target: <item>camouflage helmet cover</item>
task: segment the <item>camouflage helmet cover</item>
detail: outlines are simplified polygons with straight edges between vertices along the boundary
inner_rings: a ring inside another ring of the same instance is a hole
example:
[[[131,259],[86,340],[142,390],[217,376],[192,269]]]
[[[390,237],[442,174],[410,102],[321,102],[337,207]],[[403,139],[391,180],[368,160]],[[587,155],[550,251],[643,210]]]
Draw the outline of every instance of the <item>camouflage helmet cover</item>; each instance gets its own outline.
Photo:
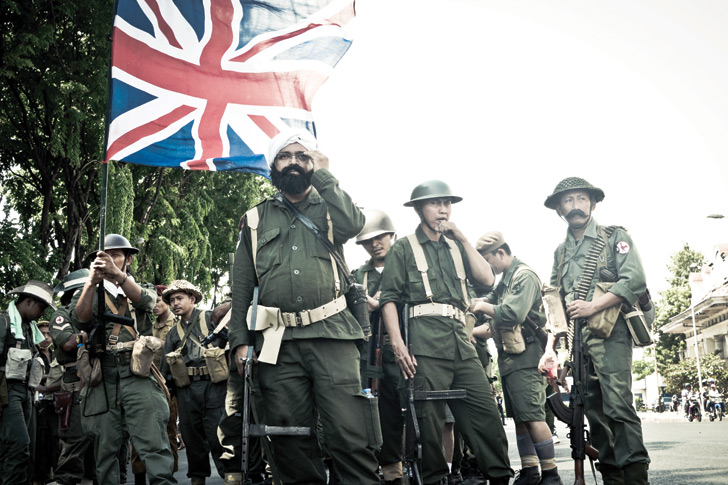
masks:
[[[377,209],[363,210],[366,220],[365,225],[356,238],[356,243],[359,244],[365,241],[376,237],[380,235],[390,233],[395,234],[396,231],[390,218],[385,212]]]
[[[422,183],[415,187],[412,192],[410,200],[404,203],[404,206],[411,207],[415,205],[415,202],[438,198],[449,198],[453,204],[462,201],[462,197],[454,195],[448,184],[439,180],[431,180]]]
[[[604,199],[605,195],[603,191],[597,187],[594,186],[584,179],[577,177],[569,177],[559,182],[550,196],[548,196],[544,203],[546,207],[555,210],[559,203],[561,195],[567,191],[581,189],[588,191],[592,197],[593,202],[600,202]]]

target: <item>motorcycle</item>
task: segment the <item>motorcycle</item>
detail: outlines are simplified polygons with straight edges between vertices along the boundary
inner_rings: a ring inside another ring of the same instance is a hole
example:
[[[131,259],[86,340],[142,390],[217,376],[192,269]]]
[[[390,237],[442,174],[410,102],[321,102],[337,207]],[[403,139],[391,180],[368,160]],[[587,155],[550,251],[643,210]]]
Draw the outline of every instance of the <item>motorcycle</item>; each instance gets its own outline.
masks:
[[[699,422],[703,421],[702,420],[701,404],[698,398],[691,396],[689,400],[688,417],[689,422],[692,422],[695,418]]]
[[[722,421],[724,412],[723,411],[723,400],[722,396],[715,396],[711,398],[709,418],[711,422],[716,419]]]

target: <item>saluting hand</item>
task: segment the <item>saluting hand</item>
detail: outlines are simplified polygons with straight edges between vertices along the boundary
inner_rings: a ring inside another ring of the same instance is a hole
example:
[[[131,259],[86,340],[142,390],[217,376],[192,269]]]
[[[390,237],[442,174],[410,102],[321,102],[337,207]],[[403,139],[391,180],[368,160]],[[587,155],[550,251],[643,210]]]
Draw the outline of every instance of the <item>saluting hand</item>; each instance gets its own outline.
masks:
[[[311,157],[314,172],[320,169],[329,169],[329,161],[328,157],[321,152],[317,150],[305,151],[305,154]]]

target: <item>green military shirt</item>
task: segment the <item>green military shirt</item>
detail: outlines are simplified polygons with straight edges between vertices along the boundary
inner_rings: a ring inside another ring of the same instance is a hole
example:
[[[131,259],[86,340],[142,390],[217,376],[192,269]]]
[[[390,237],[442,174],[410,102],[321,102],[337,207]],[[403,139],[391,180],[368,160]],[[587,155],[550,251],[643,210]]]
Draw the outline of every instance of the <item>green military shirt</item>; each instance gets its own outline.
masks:
[[[618,280],[608,291],[626,300],[630,304],[634,304],[637,300],[646,290],[646,282],[645,275],[639,255],[629,234],[623,228],[617,228],[609,238],[606,246],[599,256],[598,266],[604,265],[618,276]],[[580,241],[576,241],[569,230],[566,239],[555,251],[551,279],[551,285],[561,285],[566,304],[576,299],[574,294],[582,275],[586,256],[591,245],[599,236],[599,226],[593,218],[587,227],[583,237]],[[594,275],[586,300],[591,301],[596,283],[600,281],[598,271]],[[560,283],[559,281],[559,268],[561,264]]]
[[[370,260],[352,272],[357,283],[363,284],[365,276],[366,274],[367,286],[367,295],[372,296],[373,297],[381,288],[381,272],[376,269]]]
[[[185,344],[185,348],[182,352],[185,364],[189,367],[198,367],[207,365],[200,342],[215,328],[210,322],[212,311],[205,311],[205,320],[207,328],[207,332],[202,328],[200,315],[203,314],[201,310],[195,309],[192,314],[190,321],[186,324],[182,321],[181,325],[184,333],[190,326],[192,326]],[[173,329],[167,333],[162,360],[162,374],[166,376],[169,372],[169,367],[164,356],[170,352],[177,350],[180,346],[182,338],[185,334],[179,335],[178,328],[176,322]],[[218,337],[209,345],[215,347],[224,346],[225,342]]]
[[[136,330],[139,335],[152,335],[152,325],[150,317],[152,311],[156,303],[156,290],[145,288],[141,288],[141,298],[139,302],[135,303],[131,302],[131,307],[128,305],[125,316],[131,317],[131,308],[135,308],[136,318]],[[96,319],[98,304],[98,293],[94,291],[93,316],[89,321],[83,322],[78,319],[75,309],[82,292],[78,292],[73,298],[69,306],[70,310],[72,326],[79,330],[83,330],[90,334],[96,324]],[[123,326],[119,333],[118,344],[135,340],[134,336],[130,333],[127,327]],[[117,308],[117,310],[126,298],[122,293],[115,297],[106,288],[106,293]],[[107,344],[115,324],[111,322],[106,322],[105,327],[106,334],[105,336]],[[104,302],[104,310],[110,312],[112,311]]]
[[[297,312],[313,309],[330,302],[346,292],[346,279],[343,269],[337,266],[341,288],[336,292],[334,276],[329,252],[308,228],[290,213],[280,201],[270,198],[258,206],[259,221],[257,232],[257,268],[254,268],[251,252],[251,232],[246,218],[240,234],[235,260],[234,272],[233,301],[229,335],[231,349],[248,344],[249,340],[246,319],[248,309],[251,304],[254,286],[259,285],[259,303],[264,306],[279,308],[284,312]],[[327,208],[330,215],[335,246],[340,250],[344,243],[359,233],[364,224],[364,216],[352,201],[349,195],[339,188],[337,179],[326,169],[319,169],[313,173],[311,180],[312,188],[307,198],[295,206],[327,235]],[[326,319],[303,327],[287,327],[282,340],[319,338],[353,340],[364,338],[361,328],[349,311],[345,310]]]
[[[71,323],[70,313],[67,307],[59,307],[53,314],[50,320],[50,333],[55,349],[55,355],[56,359],[59,364],[69,364],[77,361],[77,347],[74,346],[73,351],[64,351],[63,347],[76,331]]]
[[[410,339],[414,354],[435,358],[452,359],[456,351],[460,352],[461,359],[476,358],[477,354],[466,333],[463,322],[456,319],[436,316],[423,316],[412,320],[410,327]],[[407,303],[411,306],[428,302],[421,274],[418,270],[410,242],[407,238],[397,239],[387,254],[381,284],[380,306],[393,302],[400,306]],[[457,277],[456,270],[448,245],[443,236],[436,242],[429,239],[419,225],[414,233],[423,249],[428,266],[427,274],[433,295],[433,302],[451,305],[464,311],[468,309],[463,297],[460,281]],[[456,241],[464,263],[467,278],[471,280],[471,270],[467,256],[461,244]]]
[[[519,267],[526,265],[515,256],[507,271],[504,272],[499,282],[492,292],[486,296],[487,300],[494,305],[495,315],[492,322],[495,332],[499,326],[511,328],[518,323],[522,324],[526,327],[525,321],[527,316],[538,326],[544,326],[546,319],[544,313],[540,311],[541,303],[541,284],[536,274],[531,270],[523,269],[516,275]],[[526,350],[520,354],[509,354],[500,348],[498,352],[498,365],[501,376],[507,375],[517,370],[528,368],[537,368],[542,352],[538,338],[533,334],[534,340],[526,345]]]

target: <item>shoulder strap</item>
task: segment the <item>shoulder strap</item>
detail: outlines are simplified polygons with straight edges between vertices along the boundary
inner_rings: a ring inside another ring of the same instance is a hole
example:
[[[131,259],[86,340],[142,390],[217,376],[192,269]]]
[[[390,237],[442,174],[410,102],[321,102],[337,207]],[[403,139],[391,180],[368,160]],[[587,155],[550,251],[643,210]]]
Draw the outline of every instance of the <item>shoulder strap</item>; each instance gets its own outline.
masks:
[[[467,291],[466,274],[462,255],[455,241],[445,237],[445,239],[450,249],[451,255],[455,266],[458,279],[460,280],[461,286],[462,297],[466,307],[469,306],[469,296]]]
[[[427,274],[428,267],[424,251],[417,238],[416,234],[409,234],[407,237],[411,245],[417,268],[421,275],[426,296],[432,302],[433,295]]]
[[[534,270],[527,265],[525,264],[521,264],[516,270],[512,278],[511,279],[511,283],[521,274],[525,272],[531,272],[536,277],[538,281],[540,287],[540,279]]]
[[[362,284],[364,288],[367,295],[370,296],[372,296],[368,294],[368,272],[366,271],[364,271],[363,280]]]
[[[247,224],[250,230],[251,238],[251,250],[253,262],[254,267],[257,275],[257,265],[256,261],[257,257],[257,231],[259,220],[259,215],[257,205],[246,212],[245,216],[246,218]]]

